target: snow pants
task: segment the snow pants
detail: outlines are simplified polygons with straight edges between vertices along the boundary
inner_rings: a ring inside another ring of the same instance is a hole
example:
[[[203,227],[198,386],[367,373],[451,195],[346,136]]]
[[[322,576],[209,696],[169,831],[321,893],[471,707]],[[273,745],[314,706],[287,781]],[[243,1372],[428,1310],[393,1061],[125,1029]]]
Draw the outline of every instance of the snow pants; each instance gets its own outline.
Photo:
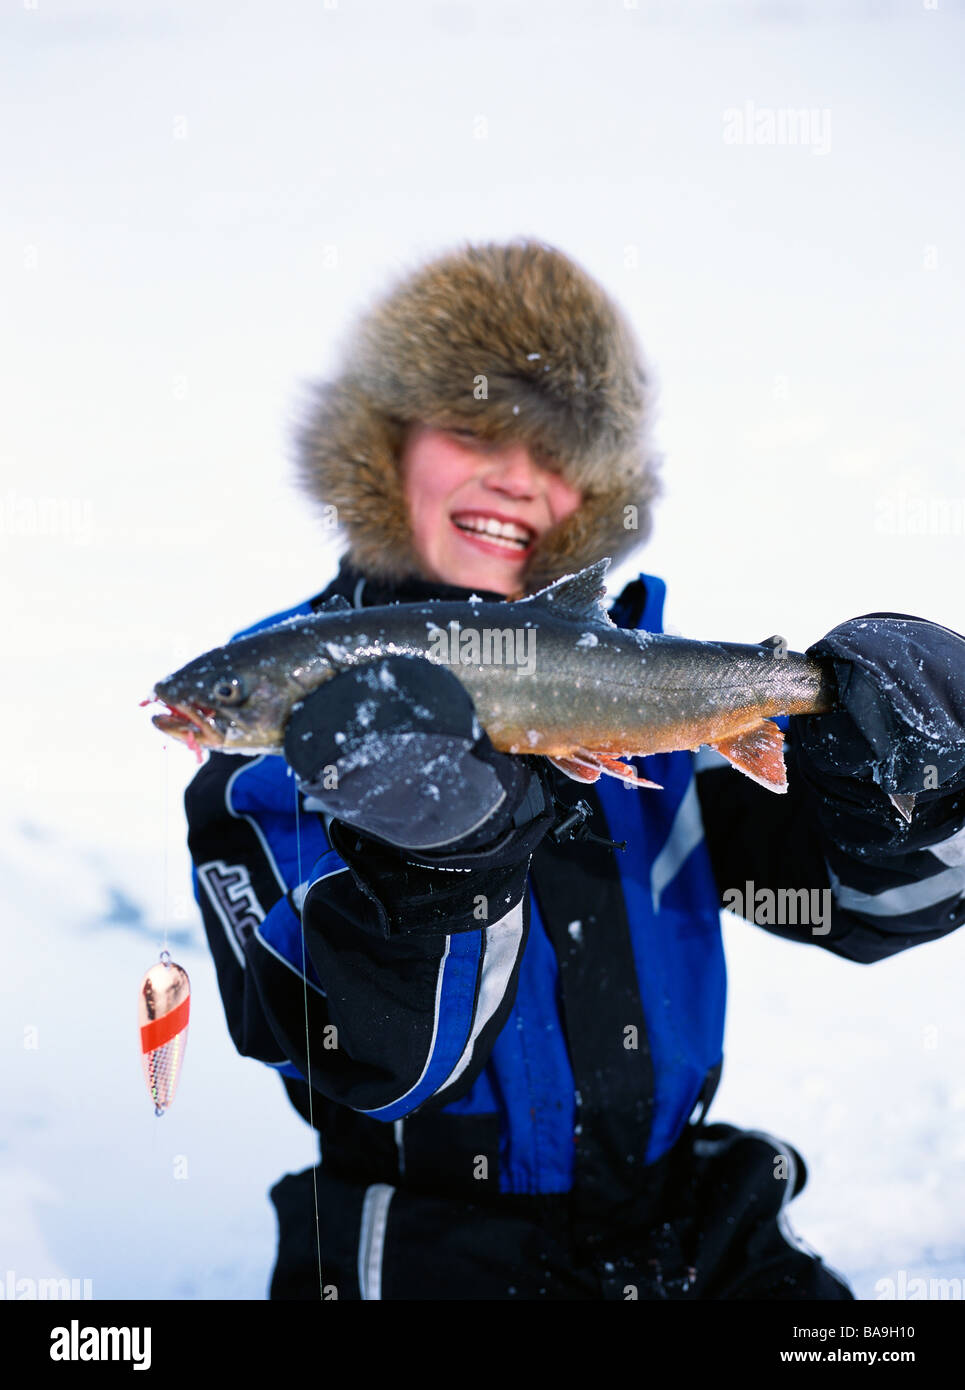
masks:
[[[575,1195],[503,1196],[477,1203],[381,1183],[359,1184],[322,1166],[284,1177],[271,1191],[279,1222],[279,1249],[270,1289],[271,1299],[496,1300],[849,1300],[855,1297],[846,1284],[793,1234],[786,1220],[785,1206],[805,1187],[806,1169],[798,1152],[772,1136],[719,1123],[690,1126],[673,1150],[654,1166],[655,1183],[644,1197],[602,1210],[598,1220],[574,1219]],[[319,1216],[317,1235],[314,1221],[316,1190]]]

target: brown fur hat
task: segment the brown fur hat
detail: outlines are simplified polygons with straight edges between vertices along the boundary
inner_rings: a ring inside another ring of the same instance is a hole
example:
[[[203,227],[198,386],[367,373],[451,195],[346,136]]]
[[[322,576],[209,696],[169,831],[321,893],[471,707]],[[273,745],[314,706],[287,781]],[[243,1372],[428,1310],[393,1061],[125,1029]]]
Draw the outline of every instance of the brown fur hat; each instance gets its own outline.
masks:
[[[650,534],[650,503],[657,494],[656,462],[648,437],[651,391],[631,329],[623,315],[593,278],[558,249],[531,239],[503,244],[467,244],[430,261],[405,276],[355,324],[338,378],[316,388],[311,413],[298,439],[298,464],[302,485],[315,500],[336,510],[350,562],[364,574],[393,581],[426,573],[413,546],[398,460],[406,426],[414,421],[445,428],[471,428],[488,439],[523,442],[584,494],[579,510],[541,535],[526,567],[526,592],[608,555],[618,560]]]

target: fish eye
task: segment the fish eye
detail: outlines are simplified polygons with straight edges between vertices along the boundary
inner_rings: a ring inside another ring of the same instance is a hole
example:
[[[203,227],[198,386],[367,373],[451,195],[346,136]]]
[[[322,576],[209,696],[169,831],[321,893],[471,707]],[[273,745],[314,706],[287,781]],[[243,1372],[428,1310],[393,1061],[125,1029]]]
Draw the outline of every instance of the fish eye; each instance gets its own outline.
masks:
[[[211,692],[214,699],[222,705],[236,705],[242,702],[245,696],[244,688],[241,681],[237,678],[232,676],[224,679],[215,684]]]

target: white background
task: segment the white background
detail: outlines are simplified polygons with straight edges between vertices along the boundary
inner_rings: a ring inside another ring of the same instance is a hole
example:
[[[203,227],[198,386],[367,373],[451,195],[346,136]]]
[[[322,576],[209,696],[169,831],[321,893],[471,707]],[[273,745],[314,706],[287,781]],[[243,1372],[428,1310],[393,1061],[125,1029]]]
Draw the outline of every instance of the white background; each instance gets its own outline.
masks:
[[[0,972],[0,1276],[92,1278],[95,1297],[263,1298],[275,1246],[269,1183],[314,1161],[312,1139],[273,1077],[232,1051],[188,882],[179,794],[194,770],[186,749],[164,746],[138,703],[162,675],[251,622],[320,590],[334,572],[334,550],[292,482],[291,441],[309,383],[333,370],[355,314],[399,272],[462,240],[531,235],[558,245],[595,275],[627,310],[662,388],[657,429],[666,482],[653,539],[634,565],[667,578],[669,623],[689,636],[752,642],[777,631],[800,649],[846,618],[874,609],[912,612],[965,630],[962,572],[962,7],[956,3],[618,3],[614,0],[232,4],[40,0],[2,13],[3,189],[0,233],[3,297],[0,528],[4,638],[3,968]],[[900,1272],[965,1277],[965,1078],[961,1075],[960,934],[867,969],[727,921],[731,989],[725,1080],[711,1116],[774,1131],[806,1154],[812,1179],[790,1213],[798,1229],[867,1297]],[[155,1122],[140,1072],[134,1017],[136,988],[166,929],[195,989],[182,1090],[170,1115]],[[734,143],[735,112],[814,111],[811,144]],[[165,1240],[145,1239],[163,1212]]]

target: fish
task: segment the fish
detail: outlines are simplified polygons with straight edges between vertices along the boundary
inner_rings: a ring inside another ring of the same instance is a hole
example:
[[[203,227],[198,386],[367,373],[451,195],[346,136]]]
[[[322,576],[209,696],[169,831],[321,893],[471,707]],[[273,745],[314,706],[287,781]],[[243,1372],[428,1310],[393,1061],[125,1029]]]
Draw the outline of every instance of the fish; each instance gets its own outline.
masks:
[[[285,725],[299,702],[342,670],[370,665],[373,692],[392,675],[380,662],[388,656],[411,656],[448,666],[469,693],[480,725],[498,752],[546,757],[570,778],[590,784],[605,774],[642,787],[659,787],[625,760],[709,745],[746,776],[777,793],[787,791],[782,731],[772,717],[821,714],[835,709],[834,678],[830,663],[788,650],[778,638],[756,645],[702,641],[617,627],[604,607],[608,558],[524,598],[504,600],[441,600],[356,609],[339,597],[311,615],[292,617],[207,652],[156,684],[151,701],[167,706],[152,722],[163,733],[186,742],[201,760],[203,749],[242,754],[282,753]]]

